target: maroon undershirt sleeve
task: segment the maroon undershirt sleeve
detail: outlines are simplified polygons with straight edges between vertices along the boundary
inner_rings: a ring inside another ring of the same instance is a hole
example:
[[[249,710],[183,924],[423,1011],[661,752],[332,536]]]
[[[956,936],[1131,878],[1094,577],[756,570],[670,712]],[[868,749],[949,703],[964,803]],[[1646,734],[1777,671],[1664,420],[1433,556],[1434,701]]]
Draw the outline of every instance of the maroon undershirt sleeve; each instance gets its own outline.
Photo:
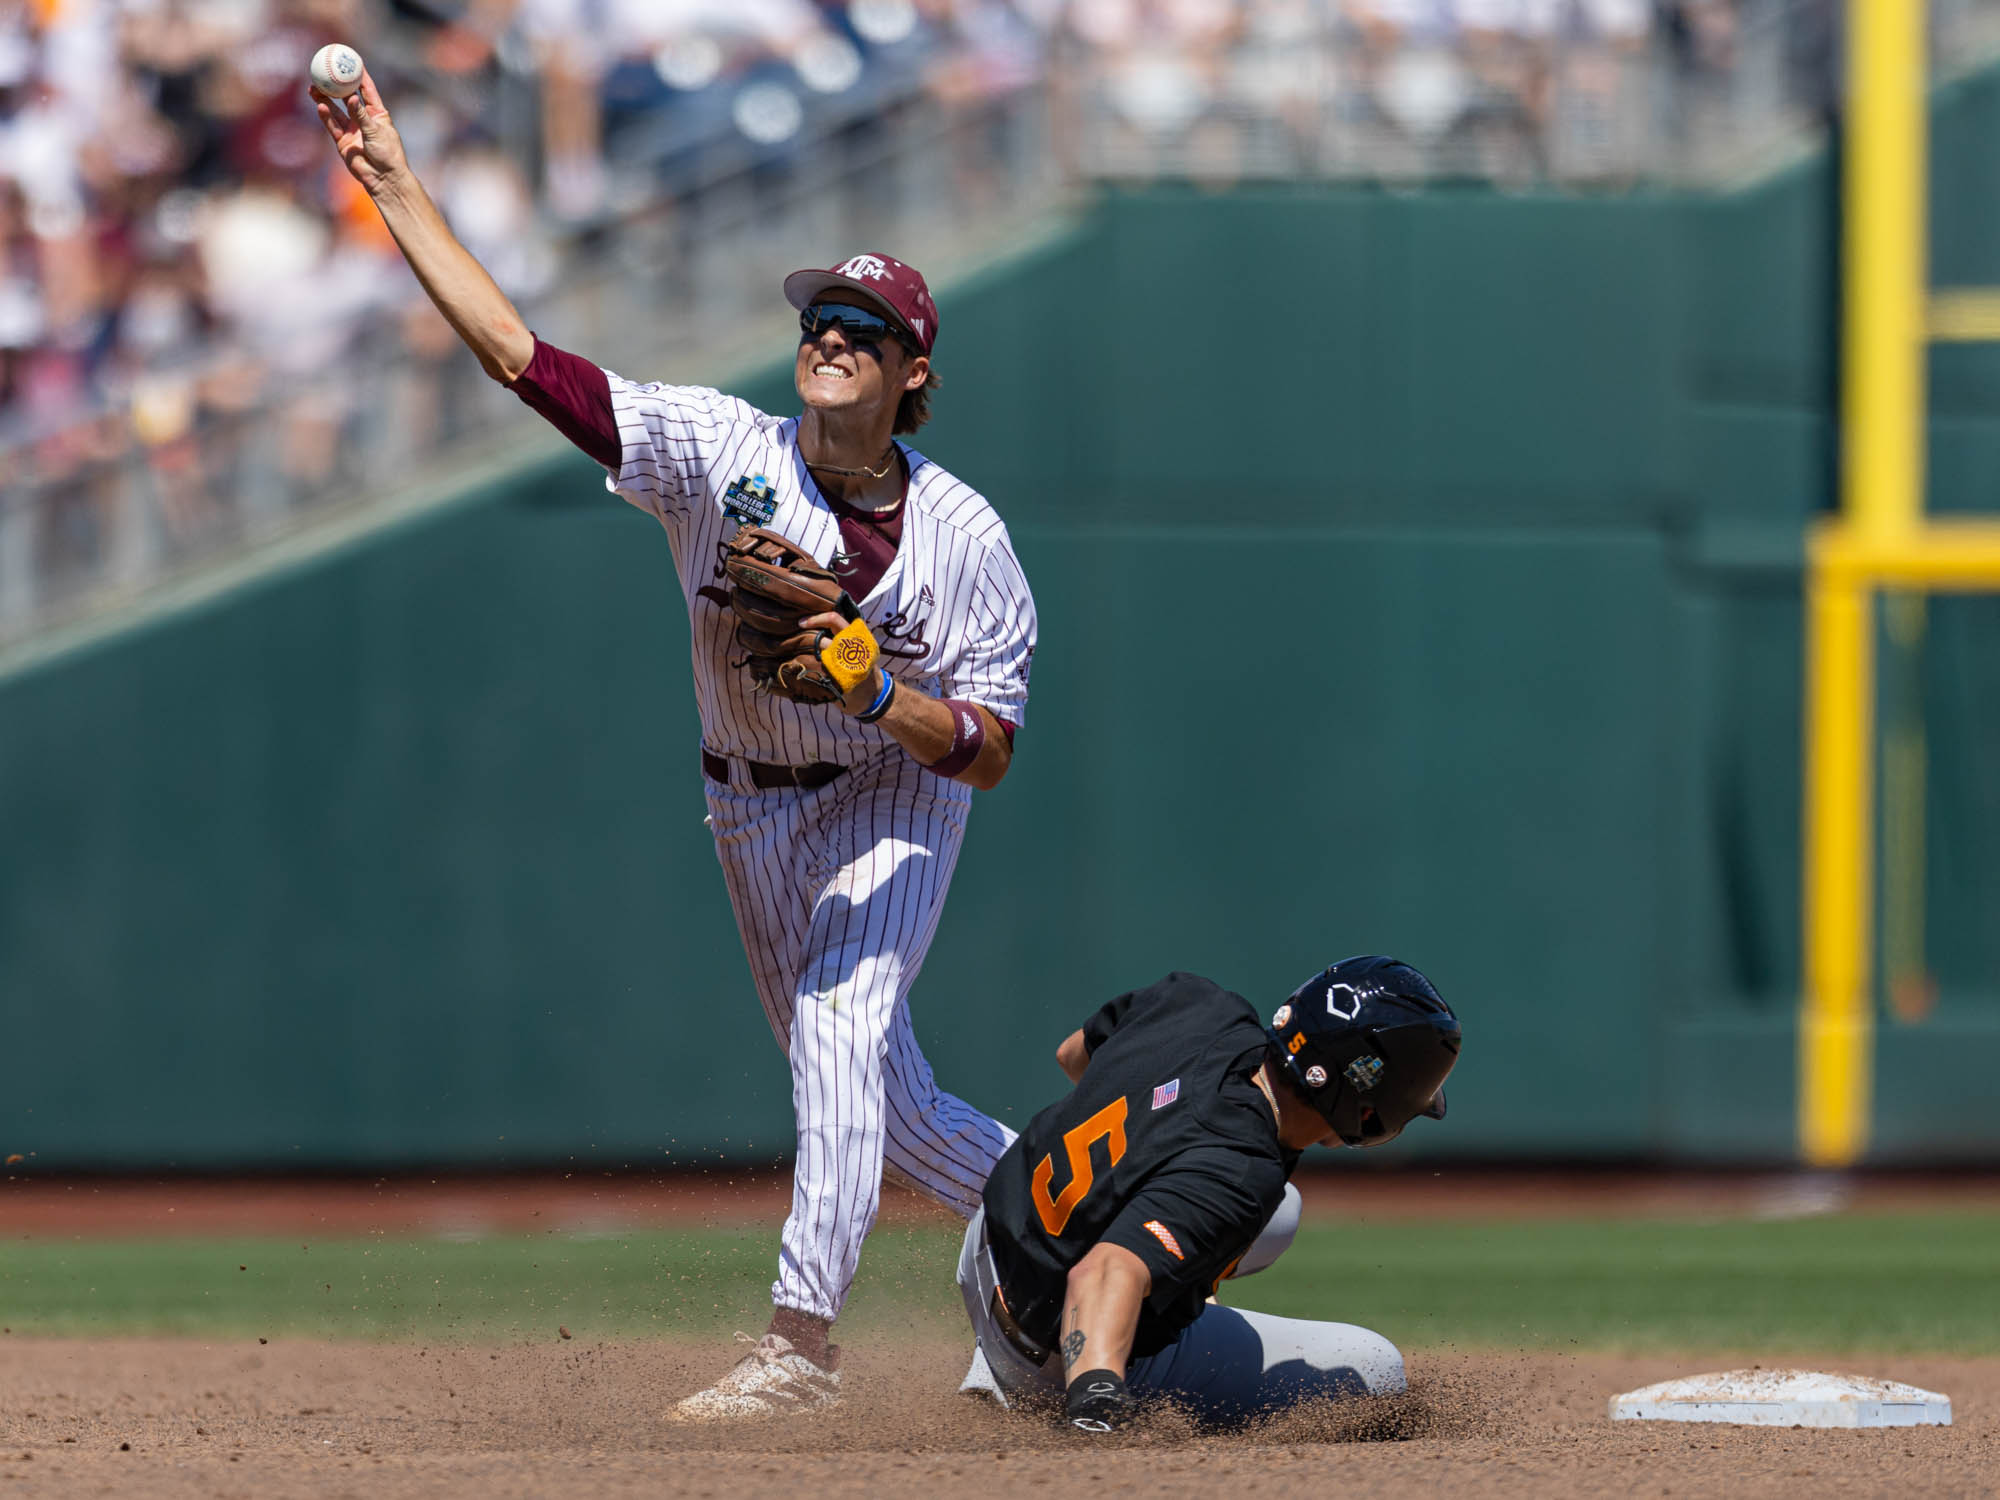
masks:
[[[615,472],[622,465],[622,449],[605,372],[591,362],[536,338],[530,365],[508,388],[597,463]]]

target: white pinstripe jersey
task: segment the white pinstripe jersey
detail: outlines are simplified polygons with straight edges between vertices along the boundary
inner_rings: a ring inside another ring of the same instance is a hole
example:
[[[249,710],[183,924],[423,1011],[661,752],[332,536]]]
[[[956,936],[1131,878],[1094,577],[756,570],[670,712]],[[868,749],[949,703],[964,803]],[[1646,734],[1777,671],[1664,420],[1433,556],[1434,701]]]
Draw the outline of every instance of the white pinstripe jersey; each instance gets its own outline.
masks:
[[[689,611],[695,689],[706,748],[720,754],[777,764],[856,763],[893,742],[880,726],[859,724],[834,705],[807,706],[754,690],[746,673],[731,666],[735,617],[728,606],[721,557],[739,522],[723,511],[724,494],[737,479],[761,475],[775,490],[775,509],[767,524],[827,565],[840,546],[839,521],[807,471],[797,448],[798,418],[778,419],[711,388],[631,383],[606,371],[621,447],[621,464],[606,486],[657,518],[666,530]],[[882,645],[885,667],[897,680],[936,695],[973,701],[1016,726],[1023,724],[1037,627],[1033,599],[1002,522],[984,498],[909,446],[901,445],[911,474],[899,546],[882,579],[858,606]]]

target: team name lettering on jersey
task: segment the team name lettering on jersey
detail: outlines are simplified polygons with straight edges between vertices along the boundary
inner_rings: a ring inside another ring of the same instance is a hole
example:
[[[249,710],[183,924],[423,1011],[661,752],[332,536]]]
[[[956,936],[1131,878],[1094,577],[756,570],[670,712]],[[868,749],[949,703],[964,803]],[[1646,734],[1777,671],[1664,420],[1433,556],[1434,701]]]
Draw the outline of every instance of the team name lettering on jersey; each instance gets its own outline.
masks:
[[[919,660],[929,652],[931,646],[925,638],[925,630],[931,617],[927,615],[912,621],[907,611],[896,611],[875,626],[882,655]],[[920,595],[920,602],[930,604],[929,589],[925,588]]]
[[[728,589],[720,585],[727,576],[725,562],[728,555],[728,539],[718,539],[714,545],[714,559],[710,575],[711,583],[695,589],[695,597],[704,599],[726,610],[731,608]]]

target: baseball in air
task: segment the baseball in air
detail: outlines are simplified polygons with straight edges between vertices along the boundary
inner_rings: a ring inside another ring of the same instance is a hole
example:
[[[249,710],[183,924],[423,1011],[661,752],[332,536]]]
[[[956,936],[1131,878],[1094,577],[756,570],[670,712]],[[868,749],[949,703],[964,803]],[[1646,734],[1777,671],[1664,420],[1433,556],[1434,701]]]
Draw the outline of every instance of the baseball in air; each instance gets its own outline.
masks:
[[[358,89],[364,68],[363,61],[355,50],[343,44],[333,43],[325,46],[315,53],[309,65],[309,74],[312,84],[323,93],[331,97],[346,98]]]

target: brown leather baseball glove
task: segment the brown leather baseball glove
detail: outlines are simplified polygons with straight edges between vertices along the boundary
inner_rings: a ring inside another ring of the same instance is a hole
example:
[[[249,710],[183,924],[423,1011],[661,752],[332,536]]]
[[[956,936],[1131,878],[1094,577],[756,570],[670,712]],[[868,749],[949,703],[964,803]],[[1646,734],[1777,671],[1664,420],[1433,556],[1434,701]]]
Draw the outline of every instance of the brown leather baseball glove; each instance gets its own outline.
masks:
[[[730,603],[739,620],[733,638],[744,655],[735,665],[746,670],[758,686],[802,704],[837,702],[873,670],[879,652],[875,639],[835,576],[782,534],[765,528],[745,526],[725,546],[724,568],[731,582]],[[805,617],[834,612],[850,623],[837,634],[801,626]]]

